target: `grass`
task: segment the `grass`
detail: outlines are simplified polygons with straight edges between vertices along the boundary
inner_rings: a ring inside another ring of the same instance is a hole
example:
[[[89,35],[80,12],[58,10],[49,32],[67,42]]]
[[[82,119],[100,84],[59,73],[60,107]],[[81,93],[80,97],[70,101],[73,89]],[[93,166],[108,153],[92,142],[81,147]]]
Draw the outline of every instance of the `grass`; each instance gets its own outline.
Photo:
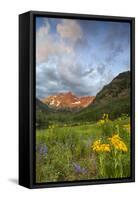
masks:
[[[96,179],[109,178],[115,178],[130,177],[130,132],[129,127],[130,121],[129,117],[115,119],[114,121],[103,119],[100,121],[95,123],[79,124],[75,126],[64,124],[62,128],[57,125],[53,125],[48,128],[44,129],[37,129],[36,132],[36,183],[47,182],[69,181],[80,180]],[[119,135],[119,140],[116,140],[122,144],[123,142],[127,150],[125,151],[122,150],[113,145],[109,139],[115,135]],[[97,150],[93,148],[94,143],[100,140],[100,145],[104,144],[110,146],[110,151],[98,150],[99,147],[97,145]]]

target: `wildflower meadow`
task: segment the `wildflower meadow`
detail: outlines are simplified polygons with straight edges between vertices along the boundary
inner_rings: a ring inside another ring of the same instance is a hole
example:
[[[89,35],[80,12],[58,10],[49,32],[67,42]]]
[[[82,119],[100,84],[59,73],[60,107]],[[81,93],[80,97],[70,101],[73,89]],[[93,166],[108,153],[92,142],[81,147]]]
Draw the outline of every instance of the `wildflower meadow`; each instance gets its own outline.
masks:
[[[52,182],[84,180],[90,180],[120,178],[130,177],[130,147],[131,141],[130,118],[127,116],[122,116],[114,120],[110,120],[108,114],[103,114],[100,120],[94,123],[90,122],[82,124],[77,124],[74,126],[67,124],[63,124],[63,126],[59,126],[58,124],[54,124],[44,129],[37,129],[36,132],[36,182],[40,183],[43,182]]]

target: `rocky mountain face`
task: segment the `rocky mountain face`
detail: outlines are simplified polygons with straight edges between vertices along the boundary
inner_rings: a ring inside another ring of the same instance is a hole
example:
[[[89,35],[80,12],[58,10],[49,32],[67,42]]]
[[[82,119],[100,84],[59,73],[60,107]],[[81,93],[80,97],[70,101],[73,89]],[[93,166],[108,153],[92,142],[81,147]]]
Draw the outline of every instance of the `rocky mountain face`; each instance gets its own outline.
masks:
[[[56,95],[50,96],[41,100],[42,102],[43,103],[47,105],[51,108],[53,108],[59,110],[79,110],[84,108],[88,106],[93,103],[93,102],[95,98],[94,96],[89,96],[79,97],[70,92],[66,93],[60,93]]]

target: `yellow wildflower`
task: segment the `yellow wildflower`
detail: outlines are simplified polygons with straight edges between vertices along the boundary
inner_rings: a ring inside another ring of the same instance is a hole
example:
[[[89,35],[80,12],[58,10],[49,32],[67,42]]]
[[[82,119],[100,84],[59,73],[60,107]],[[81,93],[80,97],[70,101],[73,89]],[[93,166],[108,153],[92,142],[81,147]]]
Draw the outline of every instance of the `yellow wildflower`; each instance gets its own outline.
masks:
[[[105,114],[103,114],[103,118],[106,122],[107,120],[108,122],[109,118],[108,114],[103,113]]]
[[[105,120],[99,120],[98,123],[98,125],[103,125],[105,122]]]
[[[101,126],[107,122],[110,122],[108,114],[106,114],[104,113],[102,117],[103,118],[96,123],[100,126]]]
[[[118,150],[120,151],[127,152],[128,150],[127,146],[126,145],[123,141],[121,137],[120,139],[120,137],[117,133],[116,135],[114,135],[110,138],[108,138],[111,142],[114,147]]]
[[[92,150],[98,152],[110,152],[111,150],[110,149],[110,145],[108,144],[102,144],[100,140],[97,140],[97,142],[96,140],[92,146]]]

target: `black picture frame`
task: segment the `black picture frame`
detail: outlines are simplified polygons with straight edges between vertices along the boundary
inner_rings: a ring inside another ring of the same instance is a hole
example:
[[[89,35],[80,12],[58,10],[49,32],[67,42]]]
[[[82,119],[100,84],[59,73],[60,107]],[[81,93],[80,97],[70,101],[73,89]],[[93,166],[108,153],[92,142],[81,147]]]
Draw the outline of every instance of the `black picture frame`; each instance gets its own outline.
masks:
[[[19,15],[19,184],[28,188],[46,188],[50,187],[73,186],[83,185],[104,184],[134,182],[135,180],[135,17],[124,17],[92,15],[84,14],[61,13],[49,12],[30,11]],[[131,45],[131,82],[131,142],[131,177],[127,178],[115,179],[109,179],[80,181],[49,183],[35,183],[35,121],[35,83],[36,85],[35,74],[35,16],[41,16],[58,18],[77,19],[97,20],[127,22],[129,22],[131,26],[131,39],[130,37]]]

